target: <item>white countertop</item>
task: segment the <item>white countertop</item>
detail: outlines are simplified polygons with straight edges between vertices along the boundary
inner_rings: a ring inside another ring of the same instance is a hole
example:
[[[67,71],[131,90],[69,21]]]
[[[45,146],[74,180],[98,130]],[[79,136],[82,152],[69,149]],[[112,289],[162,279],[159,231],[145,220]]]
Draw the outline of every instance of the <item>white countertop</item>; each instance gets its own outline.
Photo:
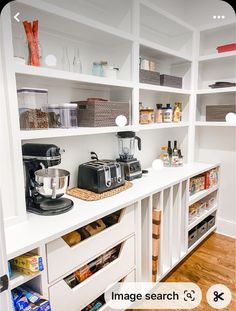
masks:
[[[177,168],[163,168],[162,170],[156,171],[149,169],[149,173],[144,175],[141,179],[137,179],[133,181],[133,187],[114,196],[102,200],[90,202],[85,201],[68,196],[74,203],[73,209],[66,213],[54,216],[41,216],[29,213],[27,221],[10,227],[6,228],[6,243],[8,260],[25,252],[29,251],[55,239],[67,233],[83,226],[97,219],[135,202],[154,193],[158,192],[190,177],[201,173],[220,164],[218,163],[211,164],[201,163],[193,163]]]

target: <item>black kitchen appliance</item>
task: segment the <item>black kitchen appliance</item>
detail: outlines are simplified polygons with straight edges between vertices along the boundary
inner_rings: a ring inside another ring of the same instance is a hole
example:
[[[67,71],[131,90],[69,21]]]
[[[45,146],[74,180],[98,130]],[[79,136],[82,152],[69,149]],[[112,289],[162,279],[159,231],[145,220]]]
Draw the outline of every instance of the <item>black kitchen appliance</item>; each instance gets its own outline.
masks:
[[[127,131],[123,132],[118,132],[117,134],[118,138],[119,150],[119,154],[120,158],[116,160],[122,165],[124,169],[125,179],[130,181],[135,179],[138,178],[142,177],[142,171],[140,161],[135,158],[134,159],[135,146],[135,142],[137,139],[138,145],[138,149],[141,150],[141,140],[137,135],[136,137],[135,132],[130,131]]]
[[[73,201],[62,197],[65,192],[67,187],[69,184],[69,172],[62,169],[48,168],[57,165],[61,163],[61,149],[55,145],[51,144],[39,144],[27,143],[22,146],[22,150],[25,176],[25,194],[27,211],[41,215],[54,215],[63,213],[69,211],[73,206]]]
[[[92,161],[84,163],[79,166],[78,177],[78,187],[84,189],[90,190],[97,193],[102,193],[116,188],[124,185],[125,181],[123,168],[119,162],[112,160],[99,160],[95,152],[91,152],[92,156]]]

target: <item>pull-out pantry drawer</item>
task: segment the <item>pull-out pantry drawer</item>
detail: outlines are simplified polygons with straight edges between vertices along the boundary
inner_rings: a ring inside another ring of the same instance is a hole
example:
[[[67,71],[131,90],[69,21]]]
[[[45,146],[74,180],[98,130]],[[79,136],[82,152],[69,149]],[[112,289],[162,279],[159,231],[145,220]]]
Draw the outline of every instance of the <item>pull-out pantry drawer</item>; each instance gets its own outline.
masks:
[[[136,278],[135,277],[135,270],[134,270],[130,272],[126,277],[122,279],[122,282],[135,282]],[[113,309],[106,304],[104,305],[100,308],[99,307],[99,311],[114,311],[114,309]]]
[[[76,245],[71,247],[62,239],[64,238],[59,238],[47,244],[47,251],[48,273],[49,283],[56,280],[84,263],[89,261],[92,258],[94,258],[105,250],[109,248],[113,245],[124,239],[135,231],[134,216],[134,205],[124,208],[121,212],[118,223],[117,223],[90,237],[82,241]]]
[[[78,311],[84,308],[88,304],[105,291],[107,287],[111,284],[120,280],[124,277],[134,268],[135,264],[135,253],[134,249],[135,241],[134,236],[133,236],[126,240],[122,243],[118,258],[113,261],[100,270],[96,272],[85,280],[76,286],[72,288],[68,285],[64,279],[63,279],[50,287],[49,290],[51,306],[52,306],[52,311]]]

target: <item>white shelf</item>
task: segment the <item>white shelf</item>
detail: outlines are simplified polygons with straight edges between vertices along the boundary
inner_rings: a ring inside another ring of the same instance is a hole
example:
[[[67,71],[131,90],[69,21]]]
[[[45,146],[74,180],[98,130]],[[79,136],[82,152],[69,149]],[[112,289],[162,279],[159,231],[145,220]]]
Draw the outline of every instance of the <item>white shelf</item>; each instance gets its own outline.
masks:
[[[129,125],[131,126],[117,127],[119,126],[107,127],[82,127],[67,129],[57,129],[35,130],[21,130],[20,132],[20,136],[21,140],[28,140],[33,139],[48,138],[63,137],[67,137],[85,135],[91,135],[109,133],[115,133],[121,131],[135,131],[137,130],[135,126]]]
[[[10,289],[11,290],[31,280],[40,275],[40,271],[38,274],[31,276],[33,275],[25,275],[20,272],[13,270],[13,274],[11,278],[10,279],[9,287]]]
[[[155,51],[156,51],[157,55],[160,54],[167,57],[171,57],[176,59],[175,63],[187,62],[191,62],[192,60],[192,58],[183,53],[176,51],[167,47],[161,45],[157,43],[144,39],[139,39],[139,42],[141,46],[151,49]]]
[[[195,124],[195,126],[202,127],[236,127],[236,124],[229,124],[225,122],[211,122],[207,121],[209,122],[205,121],[206,122],[202,121],[204,122],[198,121],[196,121]]]
[[[236,51],[228,51],[230,52],[218,53],[208,55],[200,56],[199,55],[198,61],[201,62],[206,61],[217,60],[219,59],[232,57],[232,58],[236,57]]]
[[[200,89],[195,92],[198,94],[210,94],[221,93],[225,93],[236,92],[236,87],[223,87],[225,88],[220,88],[210,89],[212,88],[206,89]]]
[[[188,205],[191,205],[200,200],[208,195],[212,193],[218,189],[218,185],[217,185],[213,187],[208,189],[203,190],[193,195],[190,195],[189,197],[189,201]]]
[[[177,88],[170,87],[157,85],[147,84],[143,83],[139,83],[139,89],[143,90],[147,90],[159,92],[170,93],[181,94],[185,94],[190,95],[191,93],[191,91],[189,90]]]
[[[35,1],[27,0],[18,0],[17,2],[21,3],[21,4],[29,6],[44,12],[44,13],[48,14],[48,13],[58,17],[67,19],[69,22],[73,22],[78,24],[83,25],[88,28],[94,29],[96,31],[100,31],[112,36],[115,37],[123,39],[132,41],[133,39],[133,35],[124,31],[121,30],[116,27],[110,26],[95,20],[79,14],[74,11],[69,10],[58,6],[53,4],[48,3],[44,1],[39,0]]]
[[[210,215],[215,211],[217,210],[217,208],[215,205],[214,207],[207,211],[204,211],[204,213],[196,219],[189,224],[188,227],[188,231],[189,231],[194,227],[197,225],[203,220]]]
[[[84,84],[93,84],[107,86],[123,87],[128,88],[133,88],[134,84],[130,81],[121,80],[115,79],[117,80],[113,80],[103,77],[99,77],[91,75],[82,74],[60,70],[50,68],[42,67],[38,67],[23,65],[15,64],[15,73],[25,75],[41,77],[48,78],[58,79],[63,80],[72,81]]]
[[[178,123],[159,123],[145,124],[141,124],[139,125],[139,129],[140,131],[143,130],[161,129],[170,128],[177,128],[188,127],[189,125],[189,123],[187,122],[180,122]]]
[[[199,239],[188,249],[188,254],[194,249],[211,233],[216,229],[216,225],[215,225],[211,228]]]

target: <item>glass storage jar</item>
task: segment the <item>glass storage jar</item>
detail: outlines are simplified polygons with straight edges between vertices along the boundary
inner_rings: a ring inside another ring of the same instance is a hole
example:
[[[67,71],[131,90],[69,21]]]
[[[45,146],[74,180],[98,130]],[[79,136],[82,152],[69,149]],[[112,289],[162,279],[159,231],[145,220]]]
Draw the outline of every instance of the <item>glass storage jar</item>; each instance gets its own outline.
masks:
[[[17,90],[18,102],[19,111],[20,129],[47,129],[49,125],[48,122],[48,90],[46,89],[30,88],[22,88]]]
[[[52,128],[66,128],[77,127],[77,104],[71,103],[63,103],[61,104],[50,105],[48,108],[49,127]]]

